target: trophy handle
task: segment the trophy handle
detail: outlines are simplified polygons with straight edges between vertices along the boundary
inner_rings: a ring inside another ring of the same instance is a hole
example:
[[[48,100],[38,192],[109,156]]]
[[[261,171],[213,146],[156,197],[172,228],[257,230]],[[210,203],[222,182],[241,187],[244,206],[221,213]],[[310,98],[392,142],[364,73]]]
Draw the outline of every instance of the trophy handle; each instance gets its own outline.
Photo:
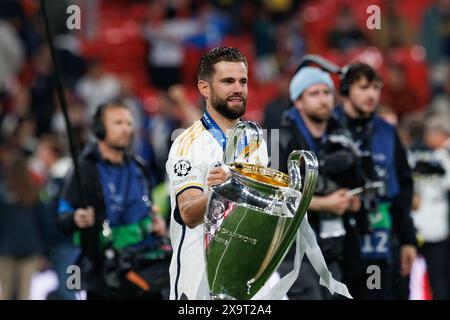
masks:
[[[295,150],[288,156],[288,171],[290,178],[289,187],[301,192],[302,184],[302,174],[301,165],[303,164],[305,178],[300,203],[296,211],[296,214],[294,218],[293,225],[296,225],[296,220],[299,219],[298,224],[299,225],[308,208],[313,195],[318,177],[318,161],[314,153],[304,150]]]
[[[244,153],[244,158],[247,163],[251,155],[259,149],[260,144],[263,139],[263,135],[262,128],[256,122],[248,121],[242,121],[234,126],[230,135],[227,139],[227,142],[223,156],[222,162],[228,165],[234,163],[239,154],[235,154],[238,152]],[[239,148],[239,144],[243,139],[247,139],[247,143],[245,143],[245,148],[241,151]],[[259,163],[259,159],[256,160],[257,164]]]

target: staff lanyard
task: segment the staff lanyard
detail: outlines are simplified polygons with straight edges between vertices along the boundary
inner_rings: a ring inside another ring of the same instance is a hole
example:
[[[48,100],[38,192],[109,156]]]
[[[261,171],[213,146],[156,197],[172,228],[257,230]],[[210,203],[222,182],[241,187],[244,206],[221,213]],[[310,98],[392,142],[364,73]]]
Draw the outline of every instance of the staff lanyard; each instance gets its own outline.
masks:
[[[293,120],[295,125],[306,141],[306,142],[311,150],[317,155],[320,151],[319,147],[313,138],[297,109],[294,107],[292,107],[288,114],[291,119]],[[325,142],[327,138],[327,134],[324,134],[321,138],[321,143]]]

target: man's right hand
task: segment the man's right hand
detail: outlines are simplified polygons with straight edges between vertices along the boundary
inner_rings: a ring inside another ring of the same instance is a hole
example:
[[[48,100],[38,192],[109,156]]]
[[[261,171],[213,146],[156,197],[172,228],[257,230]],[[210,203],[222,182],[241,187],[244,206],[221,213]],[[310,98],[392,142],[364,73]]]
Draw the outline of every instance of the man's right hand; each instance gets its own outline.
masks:
[[[74,221],[78,228],[82,228],[80,229],[91,227],[93,226],[95,221],[94,210],[92,207],[89,207],[85,209],[81,208],[77,209],[74,214]]]
[[[351,201],[352,197],[347,195],[347,190],[345,189],[339,189],[332,193],[327,196],[324,197],[324,204],[326,208],[326,211],[333,213],[337,215],[342,215],[348,210],[351,203]]]
[[[228,176],[227,172],[224,168],[220,167],[215,167],[210,170],[207,177],[207,185],[211,187],[222,183],[226,180]]]

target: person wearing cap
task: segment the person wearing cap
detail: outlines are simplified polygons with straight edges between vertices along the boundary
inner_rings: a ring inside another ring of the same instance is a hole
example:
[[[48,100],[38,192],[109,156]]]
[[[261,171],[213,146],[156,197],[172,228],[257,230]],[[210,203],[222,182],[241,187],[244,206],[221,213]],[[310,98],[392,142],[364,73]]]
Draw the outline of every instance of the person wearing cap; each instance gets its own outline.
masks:
[[[353,196],[337,181],[332,181],[323,174],[323,169],[330,166],[324,164],[323,160],[330,157],[328,148],[330,144],[329,136],[338,135],[351,144],[351,140],[345,137],[349,135],[340,128],[337,122],[331,116],[334,105],[334,87],[332,79],[328,73],[318,68],[306,66],[297,71],[291,81],[289,90],[292,107],[285,112],[282,119],[280,134],[280,171],[287,172],[287,160],[291,151],[302,149],[309,150],[315,153],[318,158],[320,166],[318,183],[308,211],[308,219],[315,232],[320,246],[330,271],[337,280],[341,280],[341,273],[339,265],[342,258],[344,242],[345,230],[343,217],[346,212],[359,210],[360,204],[358,196]],[[299,277],[288,293],[289,299],[329,299],[334,298],[321,287],[311,264],[305,259],[302,264]],[[340,167],[344,176],[356,177],[356,174],[348,173],[351,168],[356,168],[356,158],[348,149],[345,154],[346,158],[345,165]],[[281,274],[288,272],[288,265],[293,258],[292,251],[278,269]],[[339,152],[345,151],[344,145],[338,145]]]

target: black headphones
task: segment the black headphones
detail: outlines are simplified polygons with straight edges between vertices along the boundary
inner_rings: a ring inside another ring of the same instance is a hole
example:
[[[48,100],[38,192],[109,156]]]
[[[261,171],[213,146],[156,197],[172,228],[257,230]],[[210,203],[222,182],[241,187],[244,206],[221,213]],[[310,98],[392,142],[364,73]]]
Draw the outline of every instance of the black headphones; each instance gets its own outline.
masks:
[[[340,81],[339,90],[341,95],[344,96],[348,96],[349,94],[350,88],[350,84],[347,75],[349,71],[350,69],[351,71],[351,65],[345,65],[341,70],[340,75],[339,73]]]
[[[104,140],[106,136],[106,131],[103,122],[104,109],[105,110],[107,105],[106,104],[102,104],[100,105],[99,105],[94,115],[93,121],[92,130],[96,138],[100,140]]]
[[[327,60],[317,55],[305,55],[300,61],[298,66],[294,74],[295,74],[302,68],[313,63],[319,66],[323,70],[329,73],[339,74],[340,82],[339,91],[342,96],[348,96],[349,90],[349,84],[346,78],[348,72],[352,65],[346,65],[342,68]]]

